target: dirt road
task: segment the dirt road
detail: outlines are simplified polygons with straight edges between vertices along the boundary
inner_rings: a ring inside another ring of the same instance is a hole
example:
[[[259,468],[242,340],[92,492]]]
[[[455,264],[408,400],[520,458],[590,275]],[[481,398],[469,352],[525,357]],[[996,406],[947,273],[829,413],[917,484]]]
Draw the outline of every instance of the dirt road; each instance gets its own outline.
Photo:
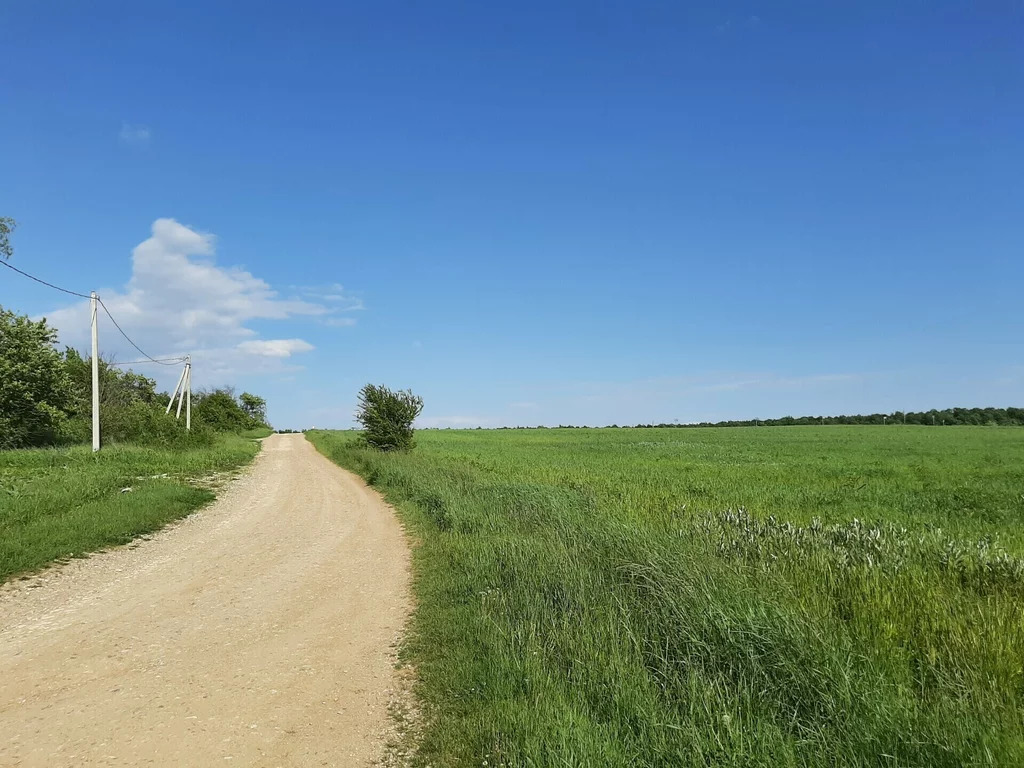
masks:
[[[0,589],[0,766],[166,765],[357,766],[372,764],[382,753],[390,697],[397,683],[391,653],[409,609],[407,546],[393,512],[358,479],[325,460],[300,434],[269,437],[251,472],[232,484],[211,507],[141,543],[95,556]]]

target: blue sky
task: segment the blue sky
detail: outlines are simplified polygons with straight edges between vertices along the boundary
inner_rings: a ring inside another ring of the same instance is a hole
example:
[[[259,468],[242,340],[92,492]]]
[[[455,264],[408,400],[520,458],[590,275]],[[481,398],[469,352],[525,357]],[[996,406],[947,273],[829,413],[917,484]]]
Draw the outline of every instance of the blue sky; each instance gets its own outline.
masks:
[[[413,389],[426,398],[423,426],[637,423],[1024,403],[1024,142],[1024,7],[1019,2],[395,3],[91,3],[14,0],[0,6],[0,214],[17,218],[14,265],[78,291],[98,290],[127,331],[152,355],[194,353],[196,385],[234,384],[266,395],[277,426],[349,426],[357,388],[369,381]],[[5,270],[0,275],[0,304],[53,319],[68,344],[86,343],[82,306]],[[121,361],[135,358],[109,326],[100,347]],[[175,371],[139,367],[169,387]]]

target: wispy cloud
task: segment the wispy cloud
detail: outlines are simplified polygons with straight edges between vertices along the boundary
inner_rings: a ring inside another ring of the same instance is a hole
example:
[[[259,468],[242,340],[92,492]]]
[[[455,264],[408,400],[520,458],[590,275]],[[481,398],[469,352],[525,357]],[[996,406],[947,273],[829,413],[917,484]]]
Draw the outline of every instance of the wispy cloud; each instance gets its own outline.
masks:
[[[356,318],[340,316],[347,313],[360,312],[366,308],[362,298],[349,291],[340,283],[335,282],[321,285],[292,285],[288,289],[304,300],[315,302],[321,304],[326,308],[325,317],[320,319],[321,324],[330,327],[351,327],[357,324]]]
[[[134,146],[148,146],[152,138],[151,129],[147,126],[138,124],[122,123],[118,136],[119,140],[124,144]]]
[[[301,339],[295,338],[291,339],[251,340],[241,342],[236,346],[239,350],[245,353],[264,357],[279,358],[287,358],[296,353],[306,352],[314,349],[313,345]]]
[[[330,283],[332,284],[310,286],[306,285],[291,286],[291,289],[304,298],[329,304],[333,311],[341,312],[360,311],[366,308],[360,297],[350,292],[341,283]]]

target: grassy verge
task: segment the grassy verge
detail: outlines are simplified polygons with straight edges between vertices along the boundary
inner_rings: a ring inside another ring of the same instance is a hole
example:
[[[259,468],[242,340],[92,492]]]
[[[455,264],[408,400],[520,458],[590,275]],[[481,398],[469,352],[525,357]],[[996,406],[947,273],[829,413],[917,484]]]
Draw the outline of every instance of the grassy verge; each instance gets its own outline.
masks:
[[[0,452],[0,580],[39,568],[57,560],[78,556],[111,545],[124,543],[185,515],[213,499],[211,491],[190,486],[182,481],[240,467],[258,454],[258,443],[235,436],[222,436],[210,447],[170,450],[124,445],[113,445],[95,454],[87,447]]]
[[[425,765],[587,766],[834,765],[950,766],[1024,763],[1024,625],[1020,608],[1024,587],[1020,522],[1024,515],[1024,430],[827,427],[778,429],[473,431],[420,433],[413,454],[385,456],[356,448],[349,433],[314,432],[307,435],[325,455],[365,476],[394,502],[419,543],[414,554],[417,606],[406,651],[419,670],[418,692],[427,719],[417,758]]]

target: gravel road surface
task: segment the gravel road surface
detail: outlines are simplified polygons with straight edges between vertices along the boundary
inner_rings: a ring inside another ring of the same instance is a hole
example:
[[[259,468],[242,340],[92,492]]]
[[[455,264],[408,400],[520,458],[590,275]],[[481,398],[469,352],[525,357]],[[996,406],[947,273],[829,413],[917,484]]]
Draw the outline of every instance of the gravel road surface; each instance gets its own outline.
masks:
[[[389,723],[388,705],[403,687],[394,668],[394,646],[410,609],[408,546],[392,510],[360,480],[321,457],[301,434],[268,437],[255,464],[208,508],[143,540],[0,587],[0,766],[156,765],[161,766],[363,766],[380,760]]]

